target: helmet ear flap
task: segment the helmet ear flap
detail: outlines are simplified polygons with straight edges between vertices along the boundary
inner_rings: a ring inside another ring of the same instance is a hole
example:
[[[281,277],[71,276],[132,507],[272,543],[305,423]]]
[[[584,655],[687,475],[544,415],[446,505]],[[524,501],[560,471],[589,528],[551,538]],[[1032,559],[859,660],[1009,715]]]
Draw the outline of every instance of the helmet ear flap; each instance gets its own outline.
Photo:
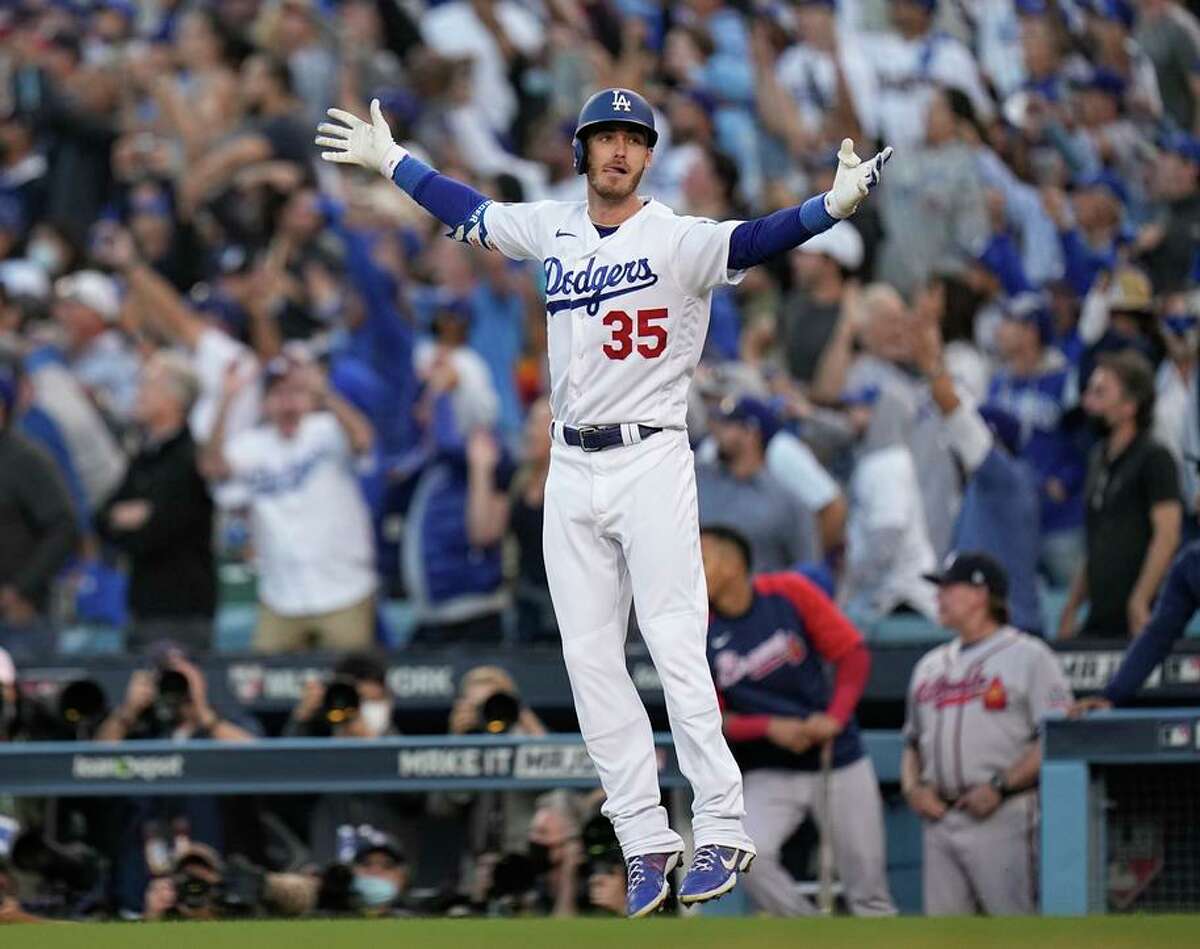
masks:
[[[573,141],[574,168],[577,174],[584,174],[586,170],[586,149],[584,141],[577,135]]]

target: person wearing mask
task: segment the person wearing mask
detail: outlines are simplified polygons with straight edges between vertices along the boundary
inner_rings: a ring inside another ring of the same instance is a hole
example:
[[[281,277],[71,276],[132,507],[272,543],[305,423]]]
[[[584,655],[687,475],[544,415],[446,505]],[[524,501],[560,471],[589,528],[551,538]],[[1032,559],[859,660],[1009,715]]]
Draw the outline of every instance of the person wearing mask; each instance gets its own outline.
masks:
[[[0,361],[0,645],[20,662],[52,653],[55,643],[47,616],[53,579],[72,556],[79,534],[69,494],[51,459],[19,434],[12,425],[17,398],[19,379],[16,366]]]
[[[216,606],[217,584],[212,544],[213,504],[207,484],[198,469],[197,450],[186,421],[199,392],[199,383],[186,358],[165,350],[152,357],[144,368],[134,413],[143,438],[143,446],[131,461],[122,482],[97,512],[94,525],[100,537],[123,552],[129,561],[129,605],[133,621],[126,643],[126,651],[138,655],[152,642],[169,636],[196,653],[207,653],[212,647],[212,624]]]
[[[1059,638],[1066,639],[1078,635],[1118,639],[1139,634],[1147,622],[1153,602],[1179,543],[1182,512],[1176,465],[1168,450],[1153,438],[1154,380],[1152,367],[1139,353],[1124,351],[1102,355],[1088,382],[1081,404],[1101,437],[1091,454],[1085,491],[1086,515],[1086,555],[1074,578],[1059,623]],[[1090,606],[1085,626],[1078,629],[1076,615],[1085,600]]]

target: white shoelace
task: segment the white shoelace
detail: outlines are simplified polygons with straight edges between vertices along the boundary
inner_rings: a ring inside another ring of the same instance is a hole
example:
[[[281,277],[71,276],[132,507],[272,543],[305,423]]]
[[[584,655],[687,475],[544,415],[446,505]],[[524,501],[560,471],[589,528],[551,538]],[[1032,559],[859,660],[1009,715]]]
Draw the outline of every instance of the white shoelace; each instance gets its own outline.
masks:
[[[695,853],[691,869],[694,871],[704,871],[711,870],[715,865],[718,855],[718,848],[714,845],[707,845],[698,849]]]
[[[635,888],[642,883],[645,877],[644,861],[642,856],[636,856],[630,859],[628,866],[628,884],[630,888]]]

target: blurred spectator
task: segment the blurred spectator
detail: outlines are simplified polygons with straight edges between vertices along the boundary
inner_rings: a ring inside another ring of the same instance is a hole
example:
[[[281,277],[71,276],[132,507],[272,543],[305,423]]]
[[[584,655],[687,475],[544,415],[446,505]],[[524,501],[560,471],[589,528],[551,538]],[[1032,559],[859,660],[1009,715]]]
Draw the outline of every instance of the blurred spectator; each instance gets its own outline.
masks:
[[[887,5],[894,31],[863,34],[862,47],[867,59],[873,66],[879,91],[876,106],[879,124],[878,137],[897,148],[897,161],[916,162],[914,148],[924,136],[930,99],[937,85],[959,89],[969,96],[977,113],[983,118],[990,117],[992,110],[975,61],[969,49],[953,37],[934,29],[935,0],[891,0]]]
[[[1200,536],[1200,424],[1200,380],[1197,375],[1197,358],[1200,345],[1200,315],[1189,310],[1185,302],[1174,297],[1160,324],[1168,356],[1159,368],[1156,379],[1155,420],[1154,435],[1160,442],[1172,452],[1179,470],[1184,513],[1182,531],[1184,544]]]
[[[1116,256],[1122,216],[1122,203],[1126,196],[1125,187],[1120,178],[1109,172],[1101,172],[1077,180],[1073,194],[1069,197],[1061,190],[1049,187],[1042,191],[1043,207],[1057,229],[1065,268],[1063,277],[1077,296],[1084,297],[1102,271],[1111,271],[1116,265]]]
[[[327,42],[327,31],[322,21],[325,13],[315,0],[280,0],[265,7],[261,23],[264,46],[287,64],[297,96],[303,101],[305,118],[310,126],[314,126],[324,118],[326,108],[333,103],[336,89],[337,61]]]
[[[797,381],[807,383],[813,381],[821,355],[838,323],[843,305],[843,292],[846,280],[862,266],[864,255],[862,238],[851,222],[842,220],[828,230],[811,238],[791,252],[790,258],[796,287],[783,302],[780,315],[781,331],[786,352],[787,369]]]
[[[346,650],[369,646],[375,626],[375,577],[372,528],[355,473],[357,462],[371,452],[373,433],[363,415],[330,388],[319,368],[280,357],[267,366],[264,401],[266,425],[226,439],[230,408],[240,391],[252,381],[237,363],[230,367],[212,436],[202,455],[204,472],[218,480],[235,479],[249,488],[259,579],[260,613],[254,644],[257,651],[274,652],[320,647]]]
[[[848,393],[846,400],[858,435],[854,469],[848,488],[849,505],[845,572],[840,602],[855,622],[871,623],[894,613],[916,613],[932,619],[936,614],[933,589],[920,577],[937,563],[926,526],[916,468],[907,442],[914,422],[911,406],[888,390],[866,389]]]
[[[65,334],[66,348],[70,369],[112,424],[121,429],[131,421],[138,389],[139,362],[136,355],[117,326],[121,306],[117,286],[110,277],[95,270],[83,270],[61,278],[54,285],[54,316]]]
[[[199,383],[184,357],[166,352],[157,354],[144,366],[135,414],[144,445],[130,463],[122,483],[96,513],[96,533],[126,554],[130,574],[129,607],[134,621],[126,641],[126,651],[137,656],[153,641],[171,637],[196,654],[210,651],[217,586],[212,544],[214,507],[206,483],[198,468],[197,450],[186,421],[199,393]]]
[[[502,613],[509,601],[504,586],[500,543],[507,529],[511,501],[508,492],[513,470],[509,455],[489,430],[496,419],[496,399],[487,368],[478,355],[465,347],[467,313],[463,303],[441,308],[435,318],[436,343],[417,350],[417,370],[426,378],[426,388],[418,413],[425,423],[427,462],[417,475],[405,522],[404,583],[415,605],[418,626],[411,641],[415,644],[434,645],[458,642],[500,642]]]
[[[806,477],[798,480],[806,493],[802,496],[774,474],[768,462],[769,446],[777,438],[796,439],[788,433],[777,434],[778,422],[764,403],[747,397],[727,399],[720,405],[716,416],[709,421],[717,456],[710,461],[697,460],[696,471],[700,524],[705,525],[737,525],[753,548],[758,566],[764,570],[785,570],[802,563],[811,564],[821,561],[826,538],[830,549],[841,544],[846,505],[836,485],[812,455],[800,445],[807,463]]]
[[[1092,451],[1085,491],[1087,507],[1085,559],[1075,575],[1060,621],[1059,638],[1082,636],[1125,638],[1140,634],[1179,543],[1181,515],[1177,468],[1169,452],[1152,435],[1154,411],[1154,376],[1150,365],[1136,352],[1121,352],[1102,356],[1087,385],[1082,405],[1102,438]],[[1076,627],[1076,613],[1085,600],[1090,606],[1083,629]]]
[[[95,237],[97,258],[123,275],[135,323],[142,332],[177,345],[190,354],[190,365],[196,381],[195,397],[188,412],[188,424],[193,441],[203,445],[211,437],[225,379],[232,365],[239,365],[244,373],[251,373],[254,361],[252,352],[193,308],[170,282],[141,255],[135,241],[136,229],[128,231],[115,227],[97,228]],[[261,389],[256,380],[240,391],[227,418],[226,436],[231,438],[257,423],[260,410]]]
[[[899,428],[920,477],[918,487],[927,538],[936,557],[948,549],[962,497],[961,480],[954,457],[942,439],[940,419],[929,404],[928,387],[911,372],[913,318],[902,297],[888,284],[871,284],[861,292],[849,290],[838,326],[821,358],[812,392],[815,400],[836,405],[846,392],[864,393],[877,390],[890,402],[904,403],[909,420]],[[863,350],[856,355],[854,345],[859,341]]]
[[[518,636],[522,642],[558,644],[559,639],[557,622],[548,588],[542,544],[545,485],[549,470],[551,442],[550,433],[551,416],[548,399],[540,398],[530,409],[526,421],[523,460],[513,479],[511,494],[510,534],[517,546],[516,573],[514,592]]]
[[[1132,247],[1159,293],[1177,292],[1195,284],[1195,246],[1200,237],[1200,132],[1192,135],[1180,133],[1169,136],[1163,144],[1150,176],[1150,189],[1153,202],[1150,220],[1140,230]]]
[[[937,267],[945,267],[976,256],[983,248],[989,228],[974,153],[964,141],[958,126],[964,113],[972,120],[970,100],[959,89],[935,90],[929,95],[923,147],[911,150],[897,164],[896,173],[881,192],[883,220],[887,237],[882,248],[878,274],[906,295],[923,285]]]
[[[1036,473],[1040,496],[1041,555],[1036,557],[1052,586],[1067,587],[1083,552],[1083,486],[1086,468],[1079,437],[1069,416],[1079,397],[1077,372],[1050,343],[1055,327],[1045,299],[1040,295],[1026,294],[1010,299],[995,338],[1003,363],[990,384],[987,401],[1015,417],[1019,424],[1018,453]],[[1000,557],[1011,577],[1019,576],[1009,558]],[[996,556],[997,551],[975,542],[971,548],[984,549]],[[1036,631],[1022,624],[1025,631]]]
[[[502,136],[510,132],[518,116],[520,88],[509,83],[509,76],[518,76],[536,59],[544,40],[544,28],[535,16],[525,8],[508,0],[484,0],[480,3],[452,0],[432,9],[422,17],[421,31],[429,48],[443,56],[470,60],[470,110],[474,119],[494,134]]]
[[[1040,532],[1039,527],[1037,477],[1020,456],[1021,421],[1004,409],[990,406],[980,410],[958,396],[935,323],[921,327],[914,341],[916,365],[929,380],[933,400],[944,420],[944,435],[963,468],[966,486],[954,540],[955,550],[980,550],[994,557],[1005,569],[1009,578],[1007,605],[1015,627],[1040,637],[1044,631],[1036,578]],[[1072,571],[1081,551],[1067,566]]]
[[[58,571],[64,567],[75,547],[78,531],[67,492],[49,458],[12,428],[19,378],[14,366],[0,362],[0,647],[7,649],[19,662],[54,651],[55,641],[48,623],[51,585]]]
[[[187,216],[209,198],[214,196],[228,186],[237,172],[253,163],[271,160],[307,166],[311,154],[310,125],[295,94],[292,76],[286,63],[266,53],[255,53],[243,62],[240,72],[240,99],[248,119],[242,130],[222,140],[195,163],[182,181],[178,196],[182,212]]]
[[[25,237],[34,223],[41,219],[46,201],[48,163],[45,156],[38,148],[34,129],[27,115],[14,112],[0,117],[0,193],[11,205],[14,244]],[[13,247],[8,247],[3,256],[8,257]]]
[[[869,676],[870,657],[859,633],[816,586],[798,575],[784,573],[751,575],[750,546],[741,534],[728,528],[702,530],[702,552],[711,608],[708,635],[708,655],[724,713],[724,728],[744,775],[747,829],[758,847],[756,875],[745,884],[756,906],[775,915],[811,915],[813,910],[780,860],[780,850],[810,812],[832,841],[834,856],[851,913],[868,916],[896,914],[886,880],[882,802],[873,768],[863,748],[853,713]],[[832,768],[828,780],[817,776],[827,754]],[[830,781],[827,799],[820,794],[820,780]],[[833,666],[834,686],[830,687],[825,664]]]
[[[1193,12],[1186,9],[1176,0],[1140,0],[1134,37],[1137,44],[1153,64],[1166,115],[1178,128],[1200,134],[1200,79],[1197,75],[1196,63],[1200,61],[1200,23]]]

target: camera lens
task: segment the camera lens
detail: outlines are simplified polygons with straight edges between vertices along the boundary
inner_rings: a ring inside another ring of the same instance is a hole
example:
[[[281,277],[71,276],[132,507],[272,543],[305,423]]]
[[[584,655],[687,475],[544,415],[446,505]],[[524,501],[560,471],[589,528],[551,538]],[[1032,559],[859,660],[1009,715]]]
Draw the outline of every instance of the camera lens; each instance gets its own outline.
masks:
[[[59,716],[65,722],[72,725],[102,717],[106,709],[106,701],[104,693],[98,683],[89,679],[80,679],[66,685],[59,696]]]
[[[329,725],[334,726],[346,723],[357,717],[360,701],[357,687],[352,681],[335,680],[326,687],[322,705],[322,717]]]
[[[490,696],[483,704],[481,710],[481,715],[486,733],[491,734],[502,734],[508,732],[516,722],[520,714],[520,703],[516,696],[507,692],[497,692]]]
[[[159,672],[158,683],[158,692],[163,698],[174,699],[182,701],[187,699],[189,692],[189,684],[186,676],[174,669],[166,669]]]

